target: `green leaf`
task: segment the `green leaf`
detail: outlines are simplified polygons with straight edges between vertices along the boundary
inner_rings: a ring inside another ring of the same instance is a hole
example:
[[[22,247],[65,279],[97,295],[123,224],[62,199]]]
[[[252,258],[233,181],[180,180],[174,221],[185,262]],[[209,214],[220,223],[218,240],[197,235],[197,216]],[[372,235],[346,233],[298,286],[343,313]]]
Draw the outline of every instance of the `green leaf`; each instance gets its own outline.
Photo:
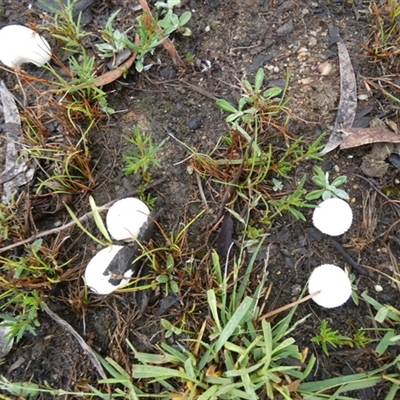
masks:
[[[175,14],[171,14],[170,16],[170,20],[173,27],[177,28],[179,25],[179,19],[177,15]]]
[[[239,111],[235,113],[233,114],[232,114],[226,118],[226,122],[228,122],[229,123],[234,121],[243,115],[244,113],[243,111]]]
[[[182,26],[186,24],[191,18],[191,12],[187,11],[186,10],[179,18],[179,26]]]
[[[349,195],[344,190],[336,188],[334,188],[333,191],[334,194],[338,197],[344,200],[348,200],[349,199]]]
[[[179,287],[177,283],[173,280],[171,280],[169,284],[171,291],[176,294],[177,293],[179,292]]]
[[[314,175],[312,178],[312,181],[318,186],[325,188],[326,186],[326,184],[325,177],[322,177],[318,175]]]
[[[138,73],[142,72],[144,67],[143,64],[142,60],[137,60],[135,64],[135,69],[136,67],[137,72],[140,72]]]
[[[386,318],[388,313],[388,309],[385,307],[381,307],[383,308],[380,308],[374,318],[377,322],[382,323],[383,323]]]
[[[278,87],[274,87],[270,88],[263,93],[263,97],[268,98],[273,98],[278,96],[282,93],[282,89]]]
[[[170,321],[167,320],[162,318],[161,320],[161,324],[164,329],[171,329],[172,325],[173,326]]]
[[[338,186],[339,186],[343,184],[347,181],[347,176],[343,175],[338,177],[332,182],[332,185],[337,187]]]
[[[333,196],[332,192],[328,190],[324,190],[324,191],[322,195],[322,199],[325,200],[329,199]]]
[[[376,347],[375,351],[380,355],[384,354],[388,347],[396,344],[391,341],[391,339],[396,335],[396,331],[392,329],[390,329],[390,330],[386,332],[384,336]]]
[[[184,30],[180,33],[184,36],[188,37],[192,35],[192,31],[188,28],[184,28]]]
[[[172,254],[168,254],[166,262],[166,268],[168,273],[172,273],[174,269],[175,264],[174,263],[174,259]]]
[[[109,243],[112,244],[112,241],[110,236],[104,224],[102,217],[101,218],[100,211],[104,210],[103,209],[103,208],[97,206],[92,196],[89,196],[89,203],[92,210],[94,220],[96,225],[102,234]]]
[[[305,196],[306,200],[313,201],[311,200],[316,200],[322,197],[322,196],[325,191],[324,189],[321,189],[317,190],[310,192]]]
[[[290,207],[289,210],[293,216],[297,219],[302,221],[306,221],[306,219],[304,215],[298,210],[292,207]]]
[[[158,277],[157,275],[156,281],[159,283],[165,283],[169,282],[169,278],[168,275],[159,275]]]
[[[93,240],[97,243],[104,247],[106,247],[108,244],[101,241],[85,228],[73,212],[68,206],[69,205],[64,204],[65,207],[67,211],[77,226],[86,234]]]
[[[231,113],[237,113],[238,111],[234,106],[224,99],[217,99],[216,102],[217,107],[218,107],[224,111]]]
[[[260,90],[263,84],[264,80],[264,70],[263,68],[259,68],[256,74],[255,79],[255,90],[258,91]]]
[[[211,289],[207,291],[207,302],[211,312],[214,321],[219,332],[223,329],[222,328],[219,317],[218,311],[218,307],[215,292],[215,291]]]
[[[218,352],[224,345],[243,321],[247,317],[251,317],[251,313],[249,311],[253,304],[253,299],[246,297],[243,301],[238,307],[232,316],[229,321],[220,334],[219,338],[213,347],[214,351]]]

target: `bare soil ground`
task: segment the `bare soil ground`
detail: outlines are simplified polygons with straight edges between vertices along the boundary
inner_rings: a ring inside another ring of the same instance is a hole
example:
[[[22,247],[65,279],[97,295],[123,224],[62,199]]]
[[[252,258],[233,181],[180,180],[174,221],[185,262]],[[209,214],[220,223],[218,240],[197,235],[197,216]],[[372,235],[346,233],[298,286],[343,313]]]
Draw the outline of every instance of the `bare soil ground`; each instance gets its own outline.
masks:
[[[336,26],[349,51],[356,74],[359,94],[368,93],[362,77],[378,78],[396,71],[383,69],[382,64],[373,62],[366,49],[373,25],[368,1],[276,0],[188,0],[181,9],[194,13],[189,25],[193,33],[188,39],[176,35],[174,43],[182,58],[189,52],[194,55],[193,63],[185,71],[175,65],[161,47],[147,61],[155,65],[140,75],[133,68],[126,77],[107,86],[109,104],[117,112],[108,119],[100,121],[89,139],[94,181],[93,194],[97,204],[104,204],[140,185],[140,176],[124,176],[122,155],[128,150],[122,135],[132,136],[132,125],[152,134],[155,143],[166,142],[157,157],[162,168],[152,168],[153,179],[166,178],[150,192],[157,198],[154,208],[164,233],[177,232],[204,208],[196,175],[191,170],[186,149],[166,134],[169,129],[181,141],[201,153],[210,154],[221,135],[227,133],[226,116],[215,105],[215,98],[225,98],[234,104],[240,97],[240,81],[244,78],[252,81],[258,68],[264,67],[268,81],[272,86],[284,82],[287,70],[291,73],[288,94],[292,118],[288,129],[294,137],[302,136],[305,143],[311,143],[323,131],[329,132],[335,120],[340,92],[339,66],[336,46],[333,42],[332,29]],[[350,231],[336,240],[343,246],[344,252],[358,263],[360,270],[354,270],[335,245],[333,239],[312,236],[311,211],[305,210],[306,223],[284,214],[269,228],[266,242],[261,252],[258,271],[263,269],[262,256],[269,247],[268,281],[273,287],[264,310],[271,310],[296,300],[314,267],[328,262],[348,268],[355,274],[359,294],[366,291],[382,303],[400,307],[399,290],[383,273],[393,277],[400,263],[398,190],[399,170],[391,165],[383,176],[370,178],[361,169],[362,157],[371,152],[369,145],[358,148],[329,153],[319,165],[333,177],[343,174],[349,178],[345,188],[350,194],[355,220]],[[188,231],[185,249],[174,274],[180,290],[172,306],[165,306],[165,293],[159,288],[149,292],[146,300],[131,293],[115,294],[105,297],[90,294],[88,303],[84,302],[82,275],[87,262],[96,250],[96,245],[76,228],[63,243],[63,257],[75,260],[66,267],[65,279],[49,291],[43,290],[50,308],[73,327],[102,356],[111,356],[127,369],[132,358],[124,340],[129,339],[140,350],[151,351],[164,339],[160,319],[165,318],[176,324],[195,302],[197,306],[187,322],[187,330],[198,330],[206,309],[204,293],[213,285],[209,271],[204,271],[201,259],[214,245],[217,232],[208,228],[218,212],[225,189],[205,179],[200,183],[207,202],[207,211]],[[32,381],[69,390],[79,390],[98,379],[97,371],[74,338],[43,312],[36,336],[26,335],[9,353],[0,367],[0,373],[12,381]],[[341,308],[326,310],[309,301],[298,308],[296,318],[313,315],[293,333],[300,348],[309,348],[318,358],[318,366],[312,378],[318,380],[377,368],[385,361],[376,357],[371,347],[333,349],[329,358],[310,339],[318,333],[321,320],[328,319],[332,327],[350,336],[360,328],[372,325],[374,312],[364,301],[357,306],[350,300]],[[398,107],[388,102],[379,91],[372,91],[367,100],[359,101],[356,123],[365,127],[375,117],[399,124]],[[134,0],[106,0],[94,6],[92,18],[86,29],[96,31],[113,11],[123,8],[116,21],[122,31],[136,15]],[[34,4],[30,10],[27,2],[4,1],[2,13],[4,23],[46,22],[45,13]],[[351,394],[359,399],[383,399],[387,389],[384,385]],[[83,215],[89,208],[86,194],[76,196],[72,203],[77,215]],[[294,184],[305,173],[311,178],[314,161],[302,164],[291,177]],[[70,218],[61,212],[42,219],[43,229],[59,221],[63,223]],[[195,279],[189,281],[183,268],[190,258],[194,259]],[[17,81],[6,71],[0,71],[0,76],[12,91]],[[321,75],[321,64],[328,61],[333,69],[328,75]],[[153,241],[161,246],[165,238],[157,232]],[[235,240],[241,235],[241,226],[235,224]],[[394,194],[385,194],[386,187],[395,188]],[[28,66],[30,73],[37,74],[38,69]],[[375,285],[381,285],[384,291],[376,292]],[[306,189],[314,189],[309,178]]]

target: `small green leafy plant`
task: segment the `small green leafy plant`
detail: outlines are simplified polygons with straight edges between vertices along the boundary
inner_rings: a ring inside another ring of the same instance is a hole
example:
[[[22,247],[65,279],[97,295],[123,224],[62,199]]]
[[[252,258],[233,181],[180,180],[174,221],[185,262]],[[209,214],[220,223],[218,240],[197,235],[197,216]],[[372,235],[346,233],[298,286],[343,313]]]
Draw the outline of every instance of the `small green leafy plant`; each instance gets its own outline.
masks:
[[[104,43],[97,43],[96,47],[100,52],[101,57],[106,58],[113,58],[119,53],[128,48],[132,48],[133,44],[127,36],[127,32],[123,32],[117,29],[113,29],[113,24],[116,18],[121,11],[122,10],[118,10],[110,15],[107,21],[104,29],[98,30]]]
[[[329,356],[328,345],[334,348],[346,346],[353,347],[366,347],[364,346],[372,340],[366,335],[365,330],[359,330],[355,333],[353,337],[346,336],[342,335],[337,331],[333,330],[328,326],[328,320],[323,320],[321,324],[319,334],[312,338],[311,341],[320,345],[325,354]]]
[[[365,292],[360,296],[377,311],[374,317],[375,321],[380,324],[385,324],[385,319],[390,321],[390,326],[385,328],[379,329],[385,333],[381,338],[375,350],[379,355],[383,355],[388,348],[395,345],[400,339],[397,329],[392,327],[394,325],[400,326],[400,311],[394,307],[390,305],[385,305],[376,300]]]
[[[263,91],[263,87],[265,75],[264,68],[259,68],[256,74],[254,86],[247,80],[243,80],[243,94],[238,103],[237,108],[224,99],[218,99],[216,103],[219,108],[231,114],[225,119],[229,123],[235,123],[254,124],[266,115],[273,116],[282,111],[286,103],[285,96],[286,88],[273,87]]]
[[[9,327],[6,340],[6,347],[9,342],[13,340],[19,343],[26,331],[32,335],[36,336],[36,330],[40,325],[38,317],[38,312],[42,310],[41,307],[42,300],[39,294],[36,290],[27,293],[16,288],[11,288],[11,287],[0,295],[0,300],[7,300],[2,306],[1,309],[5,309],[8,305],[13,304],[14,308],[18,310],[18,312],[14,317],[8,313],[1,313],[0,318],[4,321],[0,324],[4,327]]]
[[[127,152],[122,156],[127,166],[122,169],[125,174],[134,174],[141,173],[145,183],[149,183],[151,180],[151,175],[149,170],[151,166],[162,167],[156,157],[156,155],[162,148],[165,142],[155,145],[153,142],[151,134],[143,134],[136,125],[133,129],[133,137],[123,136],[124,139],[130,144],[134,146],[134,149],[125,151]]]
[[[158,275],[156,279],[157,283],[166,285],[165,286],[165,291],[167,296],[170,292],[171,292],[175,294],[179,292],[179,287],[176,281],[174,280],[173,275],[175,264],[174,258],[173,258],[172,254],[167,255],[166,266],[166,273],[165,273]]]
[[[173,32],[176,31],[180,33],[185,36],[191,36],[191,30],[183,26],[188,23],[191,18],[191,12],[187,11],[183,13],[179,16],[173,12],[173,8],[181,6],[181,0],[168,0],[165,2],[161,1],[155,2],[155,7],[159,9],[160,17],[157,24],[163,29],[163,33],[168,36]]]
[[[306,195],[306,200],[316,200],[322,198],[322,200],[326,200],[332,197],[342,198],[340,199],[348,200],[349,198],[348,194],[343,190],[338,187],[342,185],[347,181],[347,176],[342,175],[334,179],[332,183],[330,183],[329,178],[329,172],[324,172],[321,167],[315,165],[314,170],[314,174],[311,180],[321,188],[310,192]]]

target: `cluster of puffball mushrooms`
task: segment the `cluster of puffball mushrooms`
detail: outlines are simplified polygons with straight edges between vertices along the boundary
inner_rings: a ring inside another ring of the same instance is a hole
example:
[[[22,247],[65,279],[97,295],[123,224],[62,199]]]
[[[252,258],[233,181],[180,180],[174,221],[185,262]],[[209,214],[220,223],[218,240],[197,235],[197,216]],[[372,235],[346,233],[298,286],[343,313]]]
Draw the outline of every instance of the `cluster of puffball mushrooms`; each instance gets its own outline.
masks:
[[[7,25],[0,30],[0,61],[6,66],[13,69],[19,69],[23,63],[32,63],[38,66],[42,66],[51,60],[51,49],[47,41],[41,36],[30,28],[19,25]],[[329,264],[318,266],[312,273],[309,280],[309,293],[320,292],[312,298],[318,305],[328,308],[338,307],[346,302],[351,295],[351,283],[346,272],[337,266]],[[147,223],[150,213],[148,207],[138,199],[132,198],[127,198],[116,203],[109,209],[106,222],[107,228],[114,239],[118,241],[127,242],[136,240],[142,227]],[[113,278],[112,263],[119,255],[126,254],[127,247],[119,245],[113,245],[99,251],[86,267],[85,278],[87,285],[98,294],[108,294],[127,284],[133,272],[132,268],[122,272],[123,276],[119,279]],[[352,224],[352,211],[348,203],[338,198],[330,198],[319,204],[313,214],[313,222],[315,227],[323,233],[332,236],[338,236],[346,232]]]
[[[86,268],[85,273],[85,279],[86,283],[91,290],[98,294],[106,295],[126,285],[133,273],[132,261],[135,253],[127,246],[113,244],[101,250],[91,259]],[[106,221],[107,229],[114,240],[127,243],[132,242],[141,237],[141,233],[147,228],[150,216],[150,211],[146,204],[136,198],[130,197],[118,201],[111,206],[107,212]]]
[[[311,298],[319,305],[326,308],[334,308],[342,305],[350,298],[352,291],[351,283],[347,273],[341,268],[335,265],[325,264],[314,269],[309,279],[309,284],[308,289],[310,294],[319,291],[321,292]],[[313,216],[313,223],[316,228],[323,233],[332,236],[338,236],[343,234],[350,228],[353,218],[352,210],[347,202],[338,198],[331,198],[322,202],[314,209]]]

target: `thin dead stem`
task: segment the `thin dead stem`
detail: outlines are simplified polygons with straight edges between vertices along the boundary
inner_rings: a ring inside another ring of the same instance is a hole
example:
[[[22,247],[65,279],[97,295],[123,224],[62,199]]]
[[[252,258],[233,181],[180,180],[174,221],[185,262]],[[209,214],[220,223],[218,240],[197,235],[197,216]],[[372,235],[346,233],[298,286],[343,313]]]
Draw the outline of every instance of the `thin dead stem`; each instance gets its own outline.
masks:
[[[76,225],[76,221],[70,221],[70,222],[59,227],[44,231],[38,233],[28,238],[13,244],[0,248],[0,254],[23,245],[34,241],[38,239],[49,235],[56,234],[73,227]],[[124,198],[134,196],[138,194],[140,190],[134,190],[115,199],[101,207],[101,208],[105,210],[111,207],[115,202]],[[146,191],[151,189],[165,182],[167,178],[163,177],[146,186],[144,189]],[[93,215],[93,211],[91,211],[78,218],[78,222],[83,222],[89,219]]]

